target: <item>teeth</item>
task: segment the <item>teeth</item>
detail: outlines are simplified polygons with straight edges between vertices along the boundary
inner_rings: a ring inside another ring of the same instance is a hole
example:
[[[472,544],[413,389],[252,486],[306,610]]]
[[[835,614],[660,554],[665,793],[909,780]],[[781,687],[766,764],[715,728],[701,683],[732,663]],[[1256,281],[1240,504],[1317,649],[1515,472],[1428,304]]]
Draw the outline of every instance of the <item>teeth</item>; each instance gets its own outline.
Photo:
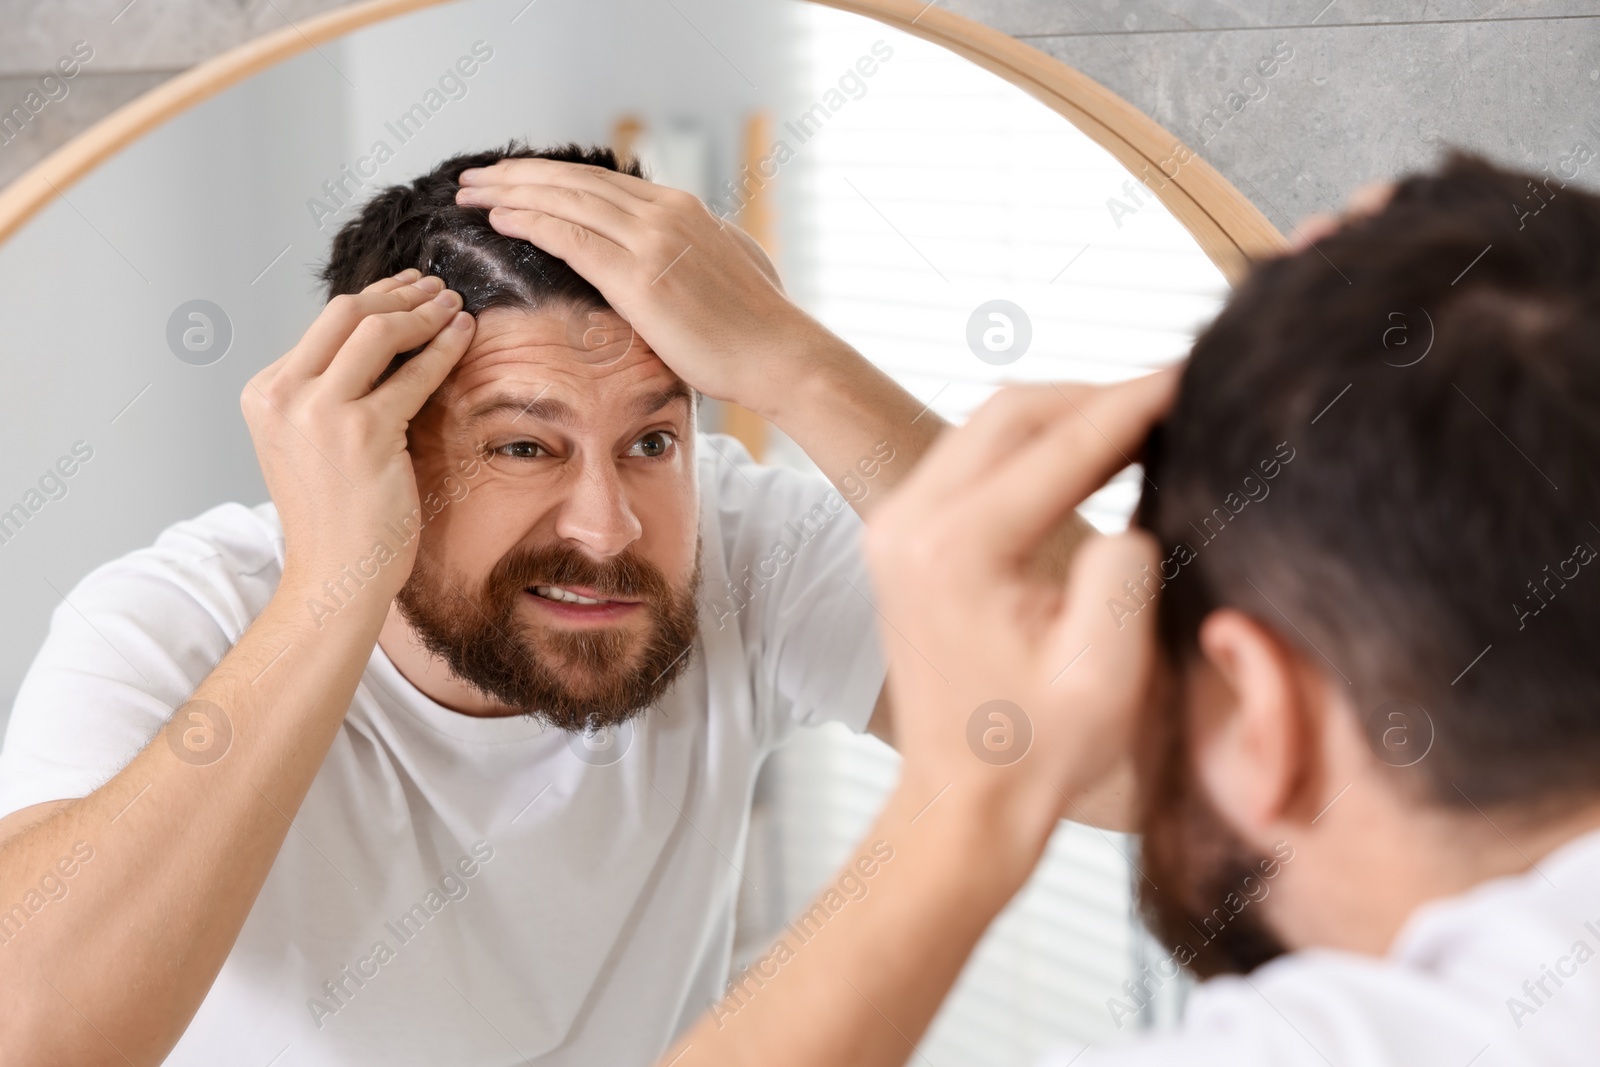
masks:
[[[608,602],[603,600],[589,598],[576,594],[558,586],[534,586],[535,594],[555,601],[585,605],[596,605]]]

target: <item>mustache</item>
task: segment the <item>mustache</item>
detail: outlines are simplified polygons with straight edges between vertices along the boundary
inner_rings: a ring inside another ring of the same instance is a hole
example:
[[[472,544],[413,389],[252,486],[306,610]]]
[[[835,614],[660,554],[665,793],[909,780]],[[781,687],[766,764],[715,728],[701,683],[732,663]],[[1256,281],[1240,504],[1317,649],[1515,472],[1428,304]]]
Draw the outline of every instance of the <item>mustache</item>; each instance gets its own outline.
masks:
[[[592,589],[604,597],[636,599],[660,603],[670,599],[673,590],[661,570],[629,549],[607,560],[595,560],[569,544],[557,543],[536,549],[514,550],[503,557],[486,580],[486,592],[494,600],[514,599],[517,594],[536,585],[580,585]]]

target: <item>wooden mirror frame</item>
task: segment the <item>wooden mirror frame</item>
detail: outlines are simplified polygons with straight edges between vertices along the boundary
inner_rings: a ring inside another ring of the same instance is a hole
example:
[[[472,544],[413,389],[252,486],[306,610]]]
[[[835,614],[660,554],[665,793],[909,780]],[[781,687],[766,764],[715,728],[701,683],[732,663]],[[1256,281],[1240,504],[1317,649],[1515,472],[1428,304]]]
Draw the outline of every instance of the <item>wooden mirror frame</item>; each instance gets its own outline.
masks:
[[[1288,245],[1284,237],[1252,202],[1182,141],[1113,92],[1082,73],[1004,33],[921,0],[811,0],[827,6],[863,15],[944,47],[1017,86],[1059,114],[1116,158],[1129,172],[1146,183],[1231,284],[1237,284],[1255,258],[1277,253]],[[366,0],[253,39],[195,66],[141,95],[70,140],[0,191],[0,243],[9,238],[49,202],[124,147],[171,118],[226,89],[301,52],[364,27],[452,0]]]

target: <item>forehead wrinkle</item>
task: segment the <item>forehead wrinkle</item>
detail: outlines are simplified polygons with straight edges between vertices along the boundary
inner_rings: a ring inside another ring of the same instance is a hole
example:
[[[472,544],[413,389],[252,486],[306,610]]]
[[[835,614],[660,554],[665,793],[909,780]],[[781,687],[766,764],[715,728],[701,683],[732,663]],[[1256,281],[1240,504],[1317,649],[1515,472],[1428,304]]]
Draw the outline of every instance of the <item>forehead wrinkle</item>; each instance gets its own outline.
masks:
[[[688,402],[691,396],[688,386],[682,379],[675,376],[672,384],[645,394],[636,401],[633,407],[634,417],[642,417],[655,413],[674,401],[680,399]]]
[[[461,428],[469,431],[479,423],[507,411],[517,411],[514,421],[525,416],[569,429],[578,429],[582,421],[574,408],[558,398],[546,396],[552,386],[548,385],[532,396],[503,390],[497,391],[472,407],[461,418]],[[688,385],[680,378],[674,377],[672,384],[643,393],[631,406],[632,417],[636,419],[646,417],[681,399],[687,402],[691,396]]]
[[[599,365],[592,362],[590,353],[572,347],[563,319],[548,313],[508,313],[498,308],[484,314],[493,318],[480,321],[479,330],[473,341],[446,379],[446,384],[457,384],[516,365],[524,365],[550,375],[567,377],[576,382],[596,383],[618,376],[641,371],[648,375],[660,370],[671,371],[642,337],[634,335],[631,350],[621,360]],[[480,384],[466,386],[465,392],[479,388]]]
[[[635,352],[622,363],[604,367],[594,366],[566,343],[566,330],[559,318],[546,314],[491,309],[491,319],[435,396],[443,402],[466,409],[455,421],[459,430],[470,431],[493,416],[511,414],[517,422],[524,416],[570,430],[580,430],[586,422],[584,411],[591,399],[636,420],[661,410],[680,397],[692,401],[691,389],[651,350],[643,338],[635,337]],[[605,402],[611,396],[620,403]]]
[[[575,427],[579,421],[576,413],[569,405],[558,399],[544,395],[550,390],[548,386],[532,397],[506,392],[498,392],[476,405],[462,417],[463,428],[469,429],[488,418],[509,410],[518,411],[517,419],[525,416],[569,428]]]

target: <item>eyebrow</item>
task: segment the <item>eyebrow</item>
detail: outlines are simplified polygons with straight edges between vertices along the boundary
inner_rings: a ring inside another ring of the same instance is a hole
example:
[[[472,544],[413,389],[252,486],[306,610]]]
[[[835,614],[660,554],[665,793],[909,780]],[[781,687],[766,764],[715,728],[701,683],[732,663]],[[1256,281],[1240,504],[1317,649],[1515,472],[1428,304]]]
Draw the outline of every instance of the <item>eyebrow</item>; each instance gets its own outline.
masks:
[[[572,428],[580,421],[574,409],[559,399],[548,397],[543,392],[530,396],[501,392],[493,395],[467,412],[463,419],[463,424],[469,428],[484,420],[507,411],[517,412],[518,417],[526,415],[536,420],[554,423],[565,428]],[[679,379],[670,386],[643,394],[632,405],[630,413],[634,418],[642,418],[661,410],[676,399],[690,400],[691,394],[686,383]]]

